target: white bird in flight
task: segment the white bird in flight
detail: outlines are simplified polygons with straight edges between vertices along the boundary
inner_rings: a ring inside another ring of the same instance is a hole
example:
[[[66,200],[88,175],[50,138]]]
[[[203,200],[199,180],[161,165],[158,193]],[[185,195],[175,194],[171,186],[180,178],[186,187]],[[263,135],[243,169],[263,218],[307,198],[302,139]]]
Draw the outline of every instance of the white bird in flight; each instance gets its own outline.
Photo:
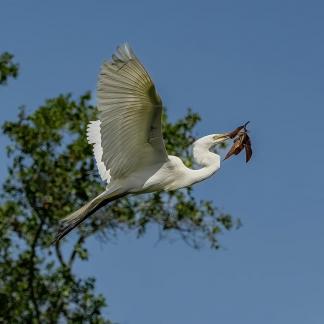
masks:
[[[117,47],[116,53],[112,56],[112,60],[105,62],[102,66],[97,87],[97,106],[99,120],[89,122],[87,133],[88,142],[93,145],[94,155],[100,176],[107,184],[105,191],[100,194],[82,207],[62,220],[60,228],[53,242],[59,241],[74,228],[100,208],[112,201],[127,195],[162,191],[174,190],[192,185],[210,177],[220,168],[220,156],[210,151],[214,146],[225,141],[230,138],[229,133],[221,134],[213,134],[202,137],[193,143],[193,158],[195,163],[199,165],[200,169],[191,169],[185,166],[181,159],[176,156],[168,155],[164,143],[161,126],[162,102],[148,73],[127,43]]]

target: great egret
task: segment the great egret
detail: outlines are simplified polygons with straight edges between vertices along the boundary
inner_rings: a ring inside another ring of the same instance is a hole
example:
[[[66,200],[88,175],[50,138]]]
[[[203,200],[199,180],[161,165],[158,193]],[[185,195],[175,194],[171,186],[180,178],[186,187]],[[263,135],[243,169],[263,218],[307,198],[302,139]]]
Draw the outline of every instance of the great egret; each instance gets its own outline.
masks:
[[[179,157],[167,155],[162,135],[161,124],[162,102],[149,75],[128,44],[124,44],[118,47],[111,61],[105,62],[102,66],[97,87],[97,105],[99,120],[90,122],[87,133],[89,143],[92,144],[95,158],[101,178],[107,182],[105,191],[76,211],[62,220],[60,228],[55,238],[54,243],[59,240],[101,207],[112,201],[129,194],[137,194],[165,190],[173,190],[189,186],[201,181],[213,175],[220,167],[220,156],[210,151],[212,147],[229,139],[231,133],[206,135],[193,143],[193,161],[202,167],[196,170],[187,168]]]

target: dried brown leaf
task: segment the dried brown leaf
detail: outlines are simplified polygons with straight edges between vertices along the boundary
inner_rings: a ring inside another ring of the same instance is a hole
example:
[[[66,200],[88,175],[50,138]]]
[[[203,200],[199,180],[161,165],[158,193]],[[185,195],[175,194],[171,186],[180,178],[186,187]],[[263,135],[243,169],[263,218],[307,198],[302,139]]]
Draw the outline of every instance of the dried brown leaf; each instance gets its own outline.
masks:
[[[244,127],[245,126],[240,126],[238,127],[234,130],[231,132],[227,134],[231,139],[235,138],[238,134]]]
[[[234,143],[231,148],[227,154],[224,159],[225,160],[232,156],[233,155],[237,155],[243,150],[245,141],[246,133],[244,132],[239,135],[239,137],[234,140]]]
[[[245,147],[246,159],[246,163],[250,160],[252,156],[252,153],[251,142],[249,137],[246,133],[246,138],[244,146]]]
[[[233,139],[239,134],[242,129],[244,129],[245,133],[246,132],[246,128],[247,126],[250,122],[249,121],[245,123],[245,124],[238,127],[234,130],[231,132],[227,133],[228,136],[232,139]]]
[[[238,155],[244,148],[245,150],[246,159],[246,163],[251,159],[252,153],[251,142],[250,138],[247,133],[246,127],[247,123],[245,125],[238,127],[233,131],[227,134],[230,138],[234,138],[234,142],[228,153],[226,155],[224,159],[225,160],[232,156],[233,155]]]

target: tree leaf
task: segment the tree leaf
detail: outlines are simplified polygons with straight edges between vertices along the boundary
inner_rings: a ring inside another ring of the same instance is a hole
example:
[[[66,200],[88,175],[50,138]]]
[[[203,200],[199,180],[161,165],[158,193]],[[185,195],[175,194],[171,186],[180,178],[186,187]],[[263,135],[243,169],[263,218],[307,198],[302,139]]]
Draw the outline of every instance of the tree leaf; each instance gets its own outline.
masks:
[[[247,133],[243,132],[234,140],[234,143],[231,148],[227,154],[224,159],[225,160],[232,156],[233,155],[237,155],[242,151],[244,147],[244,143],[246,134]]]
[[[247,123],[246,124],[237,128],[232,132],[228,133],[230,138],[232,136],[237,136],[234,140],[234,142],[232,146],[226,155],[224,159],[225,160],[229,158],[233,155],[237,155],[244,149],[245,149],[246,157],[246,163],[251,159],[252,153],[251,141],[250,138],[247,133],[246,127]]]
[[[244,145],[245,149],[246,157],[246,163],[251,159],[252,155],[252,151],[250,138],[246,133],[246,137]]]

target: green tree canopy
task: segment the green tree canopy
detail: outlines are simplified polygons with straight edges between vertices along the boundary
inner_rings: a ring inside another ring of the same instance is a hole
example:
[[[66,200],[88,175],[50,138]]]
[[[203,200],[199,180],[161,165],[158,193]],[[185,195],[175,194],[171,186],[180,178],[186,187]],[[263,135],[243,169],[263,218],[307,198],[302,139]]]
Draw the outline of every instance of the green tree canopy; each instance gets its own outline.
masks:
[[[18,69],[19,67],[17,63],[13,63],[12,61],[14,56],[7,52],[3,52],[5,53],[0,54],[0,85],[5,85],[10,77],[16,78],[18,74]]]
[[[95,118],[95,108],[91,105],[90,94],[86,93],[76,100],[69,94],[50,99],[28,116],[24,108],[20,108],[17,120],[3,123],[3,132],[11,139],[7,151],[10,164],[8,176],[3,185],[0,210],[0,320],[10,323],[110,323],[102,313],[106,304],[104,297],[95,293],[95,278],[80,279],[74,274],[73,265],[77,259],[85,261],[89,258],[85,240],[94,233],[104,240],[123,231],[135,231],[139,237],[144,235],[150,226],[158,226],[161,237],[179,236],[194,248],[206,243],[216,250],[219,246],[218,238],[219,232],[233,228],[233,220],[229,215],[220,213],[214,205],[209,201],[195,199],[191,188],[170,192],[161,192],[124,198],[114,202],[94,215],[68,237],[74,243],[71,250],[62,252],[62,242],[49,248],[49,242],[53,239],[58,221],[82,205],[103,190],[103,185],[98,177],[91,150],[86,139],[86,128],[89,121]],[[189,146],[194,140],[194,128],[201,117],[189,109],[184,117],[174,122],[170,122],[165,114],[163,118],[164,132],[168,153],[180,156],[188,166],[192,164]]]

